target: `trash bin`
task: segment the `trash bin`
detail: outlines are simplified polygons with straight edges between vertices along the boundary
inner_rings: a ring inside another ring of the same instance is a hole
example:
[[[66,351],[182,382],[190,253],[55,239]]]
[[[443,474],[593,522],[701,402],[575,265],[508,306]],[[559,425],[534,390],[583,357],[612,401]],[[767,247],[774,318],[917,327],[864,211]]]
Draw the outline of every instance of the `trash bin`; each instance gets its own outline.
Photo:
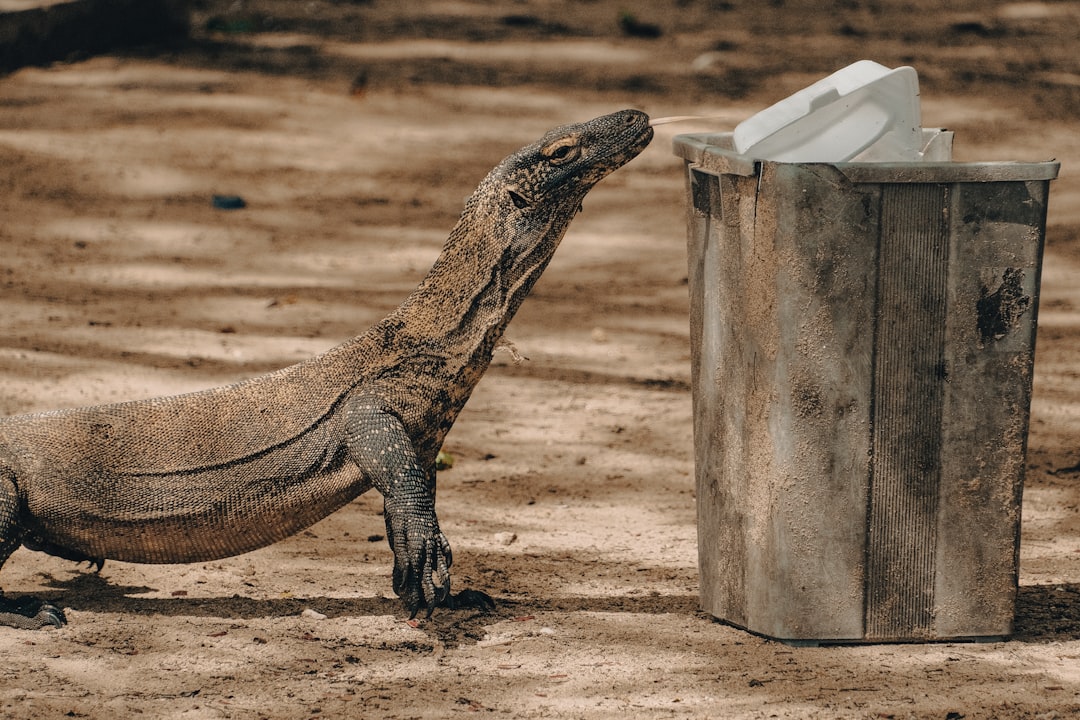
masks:
[[[702,605],[714,617],[766,636],[794,643],[904,641],[1005,637],[1011,633],[1017,586],[1019,535],[1039,287],[1049,181],[1057,176],[1058,163],[951,163],[951,132],[923,130],[929,143],[923,161],[894,163],[783,163],[753,160],[734,152],[730,133],[676,136],[675,153],[686,161],[694,430]]]

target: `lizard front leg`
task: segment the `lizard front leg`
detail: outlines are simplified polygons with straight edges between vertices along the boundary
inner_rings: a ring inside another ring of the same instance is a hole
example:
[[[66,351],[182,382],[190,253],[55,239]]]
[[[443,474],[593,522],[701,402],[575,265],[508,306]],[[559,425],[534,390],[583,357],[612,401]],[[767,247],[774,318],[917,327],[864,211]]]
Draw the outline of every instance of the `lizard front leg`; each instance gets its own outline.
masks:
[[[413,444],[399,418],[387,410],[377,396],[367,395],[352,400],[346,412],[346,443],[351,458],[384,497],[384,511],[388,540],[394,554],[393,589],[401,598],[413,617],[426,604],[428,617],[436,606],[446,602],[449,596],[452,552],[448,541],[441,531],[435,511],[433,495],[427,485],[425,472],[418,460]]]
[[[62,610],[54,606],[33,599],[8,600],[0,595],[0,625],[23,629],[37,629],[50,626],[60,627],[67,622]],[[17,489],[9,473],[0,473],[0,567],[21,544],[21,535],[18,524],[19,504]]]

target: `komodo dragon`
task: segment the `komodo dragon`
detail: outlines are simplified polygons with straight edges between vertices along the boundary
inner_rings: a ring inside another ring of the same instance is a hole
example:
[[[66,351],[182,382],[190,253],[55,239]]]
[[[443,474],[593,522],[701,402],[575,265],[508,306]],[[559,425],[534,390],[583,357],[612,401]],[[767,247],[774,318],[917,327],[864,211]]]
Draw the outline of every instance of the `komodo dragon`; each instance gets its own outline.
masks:
[[[394,555],[393,588],[413,617],[422,608],[492,602],[483,592],[450,594],[451,549],[435,513],[435,461],[445,436],[489,364],[506,326],[547,265],[587,192],[600,180],[635,157],[653,138],[648,115],[629,109],[555,130],[506,158],[478,185],[430,272],[398,308],[366,332],[304,362],[228,386],[176,396],[0,418],[0,567],[20,545],[71,560],[102,565],[106,559],[140,563],[191,563],[230,557],[269,545],[310,526],[374,486],[383,496],[388,540]],[[61,609],[35,600],[0,599],[0,624],[28,629],[65,624]]]

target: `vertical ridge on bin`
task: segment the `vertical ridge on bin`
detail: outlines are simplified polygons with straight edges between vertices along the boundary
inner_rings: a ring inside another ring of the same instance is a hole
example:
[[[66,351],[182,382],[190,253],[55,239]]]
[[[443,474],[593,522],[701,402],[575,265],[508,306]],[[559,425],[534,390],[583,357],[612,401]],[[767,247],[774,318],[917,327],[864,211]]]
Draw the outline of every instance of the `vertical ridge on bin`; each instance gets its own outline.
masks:
[[[940,462],[948,253],[947,186],[931,184],[887,185],[882,192],[872,422],[872,454],[866,571],[866,637],[884,639],[928,634],[933,620],[938,492],[941,472]]]

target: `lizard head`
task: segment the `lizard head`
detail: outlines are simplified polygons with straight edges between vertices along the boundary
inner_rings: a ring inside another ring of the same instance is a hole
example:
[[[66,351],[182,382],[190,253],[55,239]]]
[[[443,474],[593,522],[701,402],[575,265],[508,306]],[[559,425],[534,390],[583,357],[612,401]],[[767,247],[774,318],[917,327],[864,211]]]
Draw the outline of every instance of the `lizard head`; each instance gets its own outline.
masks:
[[[576,213],[585,194],[600,180],[632,159],[648,145],[653,135],[648,116],[636,110],[625,110],[585,122],[553,129],[542,138],[506,158],[490,175],[503,189],[502,197],[493,198],[519,226],[527,226],[554,214]]]
[[[651,141],[653,134],[647,114],[634,110],[624,110],[584,122],[555,128],[538,140],[510,155],[490,172],[467,203],[462,220],[470,226],[474,244],[467,252],[475,254],[479,267],[494,267],[500,277],[503,296],[510,306],[517,306],[542,272],[558,246],[570,222],[581,208],[584,197],[596,183],[637,156]]]
[[[449,326],[447,332],[473,336],[481,325],[491,347],[548,264],[587,193],[599,181],[637,156],[649,143],[654,135],[647,114],[633,110],[625,110],[582,122],[553,129],[537,141],[508,156],[491,171],[468,200],[434,267],[418,289],[432,309],[431,326]]]

